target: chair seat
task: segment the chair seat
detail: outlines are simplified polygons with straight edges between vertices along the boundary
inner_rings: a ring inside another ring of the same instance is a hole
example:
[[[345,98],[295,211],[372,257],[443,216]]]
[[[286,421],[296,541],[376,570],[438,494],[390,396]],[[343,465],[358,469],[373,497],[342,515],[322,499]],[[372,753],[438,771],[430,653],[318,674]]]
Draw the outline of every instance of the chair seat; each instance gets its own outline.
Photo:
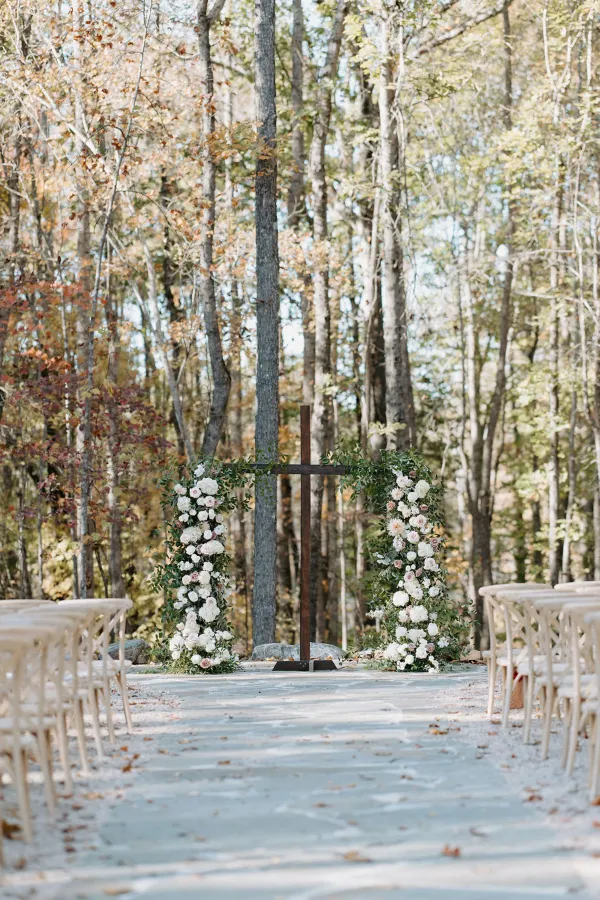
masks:
[[[588,699],[597,696],[597,684],[595,675],[581,674],[580,681],[579,691],[582,697]],[[558,687],[558,695],[560,698],[571,699],[575,697],[577,692],[573,677],[569,675],[562,680]]]
[[[25,704],[20,707],[24,714],[19,720],[19,729],[24,732],[37,730],[40,724],[46,729],[53,728],[55,721],[55,716],[48,716],[38,717],[37,710]],[[0,718],[0,733],[6,735],[14,732],[16,725],[16,720],[11,716]]]

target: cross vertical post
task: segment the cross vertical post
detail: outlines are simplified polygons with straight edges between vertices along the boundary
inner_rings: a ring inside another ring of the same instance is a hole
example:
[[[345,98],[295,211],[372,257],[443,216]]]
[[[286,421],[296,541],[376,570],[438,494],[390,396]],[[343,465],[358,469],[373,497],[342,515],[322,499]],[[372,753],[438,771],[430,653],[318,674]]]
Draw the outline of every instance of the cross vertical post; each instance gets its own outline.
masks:
[[[310,473],[301,474],[301,568],[300,591],[300,661],[310,661],[310,578],[311,556],[311,512]],[[302,405],[300,409],[301,464],[310,465],[311,461],[311,411],[309,405]]]

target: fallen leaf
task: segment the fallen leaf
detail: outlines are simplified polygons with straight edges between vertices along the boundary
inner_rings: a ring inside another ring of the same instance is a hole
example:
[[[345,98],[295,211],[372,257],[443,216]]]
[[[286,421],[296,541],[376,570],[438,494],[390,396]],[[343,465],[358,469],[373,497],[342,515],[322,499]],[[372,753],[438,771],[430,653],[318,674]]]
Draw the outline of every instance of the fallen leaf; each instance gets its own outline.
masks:
[[[526,798],[525,802],[538,802],[543,800],[543,798],[540,794],[532,793]]]
[[[117,896],[125,894],[130,892],[132,888],[128,887],[124,888],[120,888],[116,887],[112,888],[104,888],[103,894],[110,896]]]
[[[102,793],[96,792],[88,792],[84,794],[83,793],[83,797],[88,800],[104,799],[104,795]]]
[[[147,742],[149,741],[153,741],[153,738],[148,736],[146,737],[144,737],[143,740]]]
[[[128,751],[128,746],[124,745],[119,748],[121,751],[126,752]]]
[[[218,765],[230,765],[232,761],[228,760],[220,760],[222,761],[218,761]]]
[[[3,819],[1,825],[1,831],[4,838],[9,840],[13,840],[17,834],[22,830],[19,825],[15,823],[10,823]]]
[[[442,855],[449,857],[457,858],[461,856],[461,851],[459,847],[450,847],[449,845],[445,845],[442,851]]]
[[[471,834],[472,834],[477,837],[480,837],[485,838],[489,836],[485,833],[480,831],[476,828],[472,826],[469,830]]]
[[[313,805],[313,806],[319,808],[323,808],[331,806],[331,804],[328,804],[323,802],[319,802],[314,804]]]
[[[597,796],[592,802],[591,800],[591,805],[594,806],[600,806],[600,796]]]
[[[437,727],[430,726],[429,731],[430,734],[437,735],[444,735],[448,734],[448,729],[441,729]]]
[[[357,862],[361,862],[370,863],[372,860],[364,855],[359,851],[355,850],[351,850],[343,854],[343,858],[348,861]]]

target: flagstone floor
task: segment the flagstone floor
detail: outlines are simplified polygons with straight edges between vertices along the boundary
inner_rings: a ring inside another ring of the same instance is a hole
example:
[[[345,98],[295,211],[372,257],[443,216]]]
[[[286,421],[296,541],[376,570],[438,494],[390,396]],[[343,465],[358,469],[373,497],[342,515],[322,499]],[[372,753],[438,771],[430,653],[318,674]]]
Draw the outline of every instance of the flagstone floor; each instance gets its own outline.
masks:
[[[133,676],[137,734],[119,738],[120,745],[95,781],[87,782],[81,797],[63,801],[63,817],[58,829],[61,847],[50,844],[0,884],[0,897],[104,900],[108,896],[170,900],[204,897],[216,900],[310,900],[314,898],[448,900],[537,900],[574,895],[582,899],[600,896],[600,861],[582,844],[568,840],[543,809],[507,777],[497,758],[458,724],[457,707],[470,692],[483,697],[485,672],[482,668],[441,676],[397,675],[357,669],[311,674],[275,674],[260,666],[226,677]],[[480,733],[499,734],[480,718]]]

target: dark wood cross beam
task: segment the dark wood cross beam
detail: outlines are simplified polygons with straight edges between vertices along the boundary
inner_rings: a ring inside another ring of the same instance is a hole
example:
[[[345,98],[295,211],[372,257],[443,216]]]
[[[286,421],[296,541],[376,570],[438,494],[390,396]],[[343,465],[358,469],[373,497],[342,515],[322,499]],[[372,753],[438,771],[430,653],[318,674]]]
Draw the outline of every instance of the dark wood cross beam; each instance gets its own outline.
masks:
[[[311,560],[311,505],[310,478],[314,475],[345,475],[349,467],[332,465],[311,465],[311,415],[310,406],[303,404],[300,408],[301,464],[253,464],[252,469],[263,469],[277,475],[288,474],[301,476],[301,566],[300,589],[300,661],[281,660],[275,666],[273,671],[312,671],[336,669],[335,663],[331,660],[310,660],[310,582]]]

